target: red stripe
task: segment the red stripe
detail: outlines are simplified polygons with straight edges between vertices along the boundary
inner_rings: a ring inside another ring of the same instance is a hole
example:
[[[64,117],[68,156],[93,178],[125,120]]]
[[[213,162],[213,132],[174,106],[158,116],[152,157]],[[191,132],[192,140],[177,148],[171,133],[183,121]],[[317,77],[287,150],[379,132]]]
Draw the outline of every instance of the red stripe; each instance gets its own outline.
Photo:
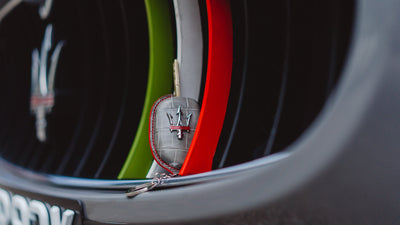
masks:
[[[190,127],[188,126],[170,126],[170,129],[173,130],[186,130],[184,131],[190,130]]]
[[[31,99],[40,99],[38,100],[45,99],[54,99],[54,97],[53,96],[49,97],[44,97],[32,96]]]
[[[54,102],[54,98],[42,98],[32,97],[30,101],[32,102],[30,103],[37,102]]]
[[[55,102],[51,100],[46,100],[44,101],[31,101],[31,104],[52,104]]]
[[[30,100],[30,104],[32,109],[34,109],[40,107],[52,107],[54,104],[54,97],[53,95],[49,95],[47,96],[32,96]]]
[[[187,175],[210,171],[212,167],[212,163],[215,152],[224,121],[229,95],[231,80],[233,50],[232,23],[229,0],[207,0],[207,5],[209,32],[209,43],[207,76],[201,111],[195,134],[186,159],[180,171],[180,175]]]

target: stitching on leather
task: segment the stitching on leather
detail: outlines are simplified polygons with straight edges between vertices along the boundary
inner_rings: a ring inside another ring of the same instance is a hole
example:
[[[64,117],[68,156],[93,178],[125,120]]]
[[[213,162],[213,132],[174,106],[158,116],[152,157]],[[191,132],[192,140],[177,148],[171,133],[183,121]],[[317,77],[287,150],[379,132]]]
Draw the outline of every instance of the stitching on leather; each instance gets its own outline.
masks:
[[[175,171],[179,172],[179,169],[171,166],[166,163],[166,162],[162,160],[157,151],[155,145],[154,141],[155,142],[154,138],[155,136],[154,132],[155,128],[154,129],[155,119],[156,113],[155,113],[158,106],[161,102],[169,98],[174,97],[170,94],[169,94],[158,99],[155,103],[152,109],[150,117],[150,146],[152,151],[151,151],[153,156],[156,160],[156,161],[161,167],[165,169],[169,172],[173,174],[175,173],[170,169],[177,170]]]

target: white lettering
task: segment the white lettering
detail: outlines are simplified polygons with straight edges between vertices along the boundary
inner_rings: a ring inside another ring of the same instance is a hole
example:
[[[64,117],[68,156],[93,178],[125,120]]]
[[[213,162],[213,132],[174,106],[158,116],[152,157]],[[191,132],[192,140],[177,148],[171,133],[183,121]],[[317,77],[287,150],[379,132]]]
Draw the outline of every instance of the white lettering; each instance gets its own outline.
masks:
[[[36,220],[36,215],[38,219],[38,225],[50,225],[49,218],[49,213],[47,208],[44,203],[36,200],[32,200],[30,203],[30,209],[32,216],[32,221]]]
[[[30,215],[29,206],[27,200],[23,197],[19,195],[15,195],[12,197],[11,220],[13,225],[30,225]]]
[[[9,193],[7,191],[0,189],[0,225],[8,225],[10,221],[11,217],[10,213],[11,203],[11,197]]]
[[[36,200],[29,200],[22,196],[18,195],[14,195],[0,188],[0,225],[29,225],[33,224],[40,225],[73,225],[75,215],[75,211],[69,209],[63,210],[58,206],[53,206],[50,208],[43,202]]]
[[[68,209],[63,212],[62,217],[61,215],[61,211],[59,207],[57,206],[52,206],[50,210],[51,224],[52,225],[72,225],[75,213],[74,211]]]

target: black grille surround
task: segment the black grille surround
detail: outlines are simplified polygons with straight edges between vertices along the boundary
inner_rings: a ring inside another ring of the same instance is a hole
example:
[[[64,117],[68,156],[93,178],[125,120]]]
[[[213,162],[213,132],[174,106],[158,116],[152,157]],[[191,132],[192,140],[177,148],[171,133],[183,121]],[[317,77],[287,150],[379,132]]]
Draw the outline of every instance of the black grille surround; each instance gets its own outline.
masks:
[[[101,179],[116,179],[130,149],[139,121],[145,93],[147,78],[139,74],[147,74],[148,56],[147,20],[143,2],[120,1],[65,1],[57,0],[49,18],[43,21],[37,16],[38,4],[22,4],[1,22],[0,33],[3,41],[4,89],[4,100],[9,107],[1,109],[1,117],[4,122],[0,145],[0,154],[3,159],[27,169],[45,174]],[[231,2],[234,33],[234,61],[231,92],[224,126],[214,160],[214,169],[224,168],[282,151],[297,139],[319,113],[340,75],[351,35],[351,23],[355,4],[350,1],[331,1],[323,3],[310,0],[300,4],[289,1],[270,3]],[[35,138],[35,118],[29,112],[30,80],[30,62],[17,60],[23,55],[30,59],[31,50],[41,45],[45,24],[54,24],[54,41],[64,40],[66,44],[62,52],[56,80],[55,106],[48,118],[49,141],[42,143]],[[202,16],[204,46],[208,46],[207,15],[205,1],[199,1]],[[29,34],[28,41],[21,45],[23,34]],[[205,50],[203,70],[206,71],[207,54]],[[22,15],[34,22],[28,26]],[[72,11],[77,17],[67,17]],[[170,2],[171,13],[174,8]]]
[[[395,224],[398,220],[398,204],[400,183],[398,179],[399,163],[398,141],[400,108],[399,101],[398,51],[397,45],[400,40],[398,24],[400,4],[390,0],[377,1],[371,0],[359,0],[354,7],[355,15],[354,32],[340,78],[336,86],[314,121],[298,138],[282,151],[256,160],[198,175],[171,179],[165,184],[166,190],[157,190],[129,199],[124,195],[127,189],[144,181],[124,181],[85,179],[39,173],[22,168],[0,159],[0,188],[31,198],[79,211],[79,220],[84,224],[182,224],[311,224]],[[1,115],[8,115],[0,121],[11,128],[15,121],[6,120],[14,116],[12,112],[1,110]],[[1,76],[0,86],[7,87],[4,82],[15,78]],[[0,60],[11,60],[9,56],[1,55]],[[1,127],[2,134],[10,134],[8,130]],[[6,100],[5,95],[1,95],[2,100]],[[1,88],[2,93],[9,89]],[[7,70],[5,66],[0,70]],[[12,101],[8,101],[12,107]]]

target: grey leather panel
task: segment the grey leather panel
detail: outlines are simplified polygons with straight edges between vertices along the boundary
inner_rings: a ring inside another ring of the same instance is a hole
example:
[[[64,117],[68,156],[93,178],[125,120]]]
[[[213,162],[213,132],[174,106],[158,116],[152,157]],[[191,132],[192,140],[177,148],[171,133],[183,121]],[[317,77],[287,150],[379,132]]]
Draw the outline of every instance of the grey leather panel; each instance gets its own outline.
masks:
[[[191,144],[200,113],[200,106],[195,100],[188,98],[167,96],[156,102],[152,110],[150,132],[150,143],[155,160],[166,169],[173,173],[178,173],[184,161]]]

